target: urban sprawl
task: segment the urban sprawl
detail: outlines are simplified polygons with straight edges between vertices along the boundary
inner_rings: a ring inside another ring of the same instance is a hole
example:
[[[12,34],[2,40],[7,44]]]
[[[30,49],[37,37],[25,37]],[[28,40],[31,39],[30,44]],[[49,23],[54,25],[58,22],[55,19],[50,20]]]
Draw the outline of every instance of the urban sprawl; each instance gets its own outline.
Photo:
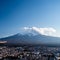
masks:
[[[4,46],[0,46],[0,60],[2,59],[3,60],[14,60],[12,59],[17,60],[60,60],[60,48],[58,47],[48,47],[42,46],[38,47],[34,47],[30,46],[32,47],[27,46],[21,47],[10,47]]]

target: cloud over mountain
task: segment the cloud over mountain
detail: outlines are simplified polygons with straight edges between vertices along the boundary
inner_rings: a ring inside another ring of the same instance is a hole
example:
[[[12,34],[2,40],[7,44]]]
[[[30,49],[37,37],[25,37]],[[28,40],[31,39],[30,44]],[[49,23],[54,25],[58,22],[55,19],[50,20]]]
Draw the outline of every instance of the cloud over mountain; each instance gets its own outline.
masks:
[[[43,28],[33,27],[24,27],[23,29],[26,31],[30,31],[28,32],[34,31],[40,34],[50,36],[54,36],[55,32],[56,34],[56,29],[55,29],[51,27],[47,28]]]

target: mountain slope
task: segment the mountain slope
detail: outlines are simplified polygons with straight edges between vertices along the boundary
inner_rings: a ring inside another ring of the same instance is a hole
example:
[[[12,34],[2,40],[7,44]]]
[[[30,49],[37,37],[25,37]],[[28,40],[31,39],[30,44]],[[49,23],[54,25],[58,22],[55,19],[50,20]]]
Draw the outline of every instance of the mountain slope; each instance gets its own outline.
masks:
[[[0,41],[7,41],[8,44],[32,44],[30,45],[42,44],[49,45],[47,44],[54,45],[60,45],[60,38],[56,37],[47,36],[39,34],[35,35],[31,34],[33,33],[29,33],[27,34],[18,34],[4,38],[1,38]]]

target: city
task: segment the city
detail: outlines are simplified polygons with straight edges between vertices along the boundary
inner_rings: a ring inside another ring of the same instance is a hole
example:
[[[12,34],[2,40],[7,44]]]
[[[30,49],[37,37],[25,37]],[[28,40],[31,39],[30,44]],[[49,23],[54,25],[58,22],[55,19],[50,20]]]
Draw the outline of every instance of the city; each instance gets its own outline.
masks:
[[[43,47],[39,46],[41,47],[35,47],[31,46],[31,47],[26,46],[22,47],[10,47],[4,46],[0,46],[0,59],[3,60],[60,60],[60,47],[51,47],[41,46]]]

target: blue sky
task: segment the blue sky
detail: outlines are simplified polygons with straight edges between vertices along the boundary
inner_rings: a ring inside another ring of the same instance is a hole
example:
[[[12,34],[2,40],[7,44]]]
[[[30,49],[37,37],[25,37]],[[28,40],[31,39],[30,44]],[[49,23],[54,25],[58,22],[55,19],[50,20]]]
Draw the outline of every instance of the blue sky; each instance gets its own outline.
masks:
[[[51,27],[56,29],[59,36],[60,32],[60,26],[59,28],[60,24],[60,0],[0,0],[0,37],[9,36],[7,35],[15,34],[21,32],[20,28],[25,27],[34,27],[32,26],[40,27],[44,27],[42,28],[47,27]]]

